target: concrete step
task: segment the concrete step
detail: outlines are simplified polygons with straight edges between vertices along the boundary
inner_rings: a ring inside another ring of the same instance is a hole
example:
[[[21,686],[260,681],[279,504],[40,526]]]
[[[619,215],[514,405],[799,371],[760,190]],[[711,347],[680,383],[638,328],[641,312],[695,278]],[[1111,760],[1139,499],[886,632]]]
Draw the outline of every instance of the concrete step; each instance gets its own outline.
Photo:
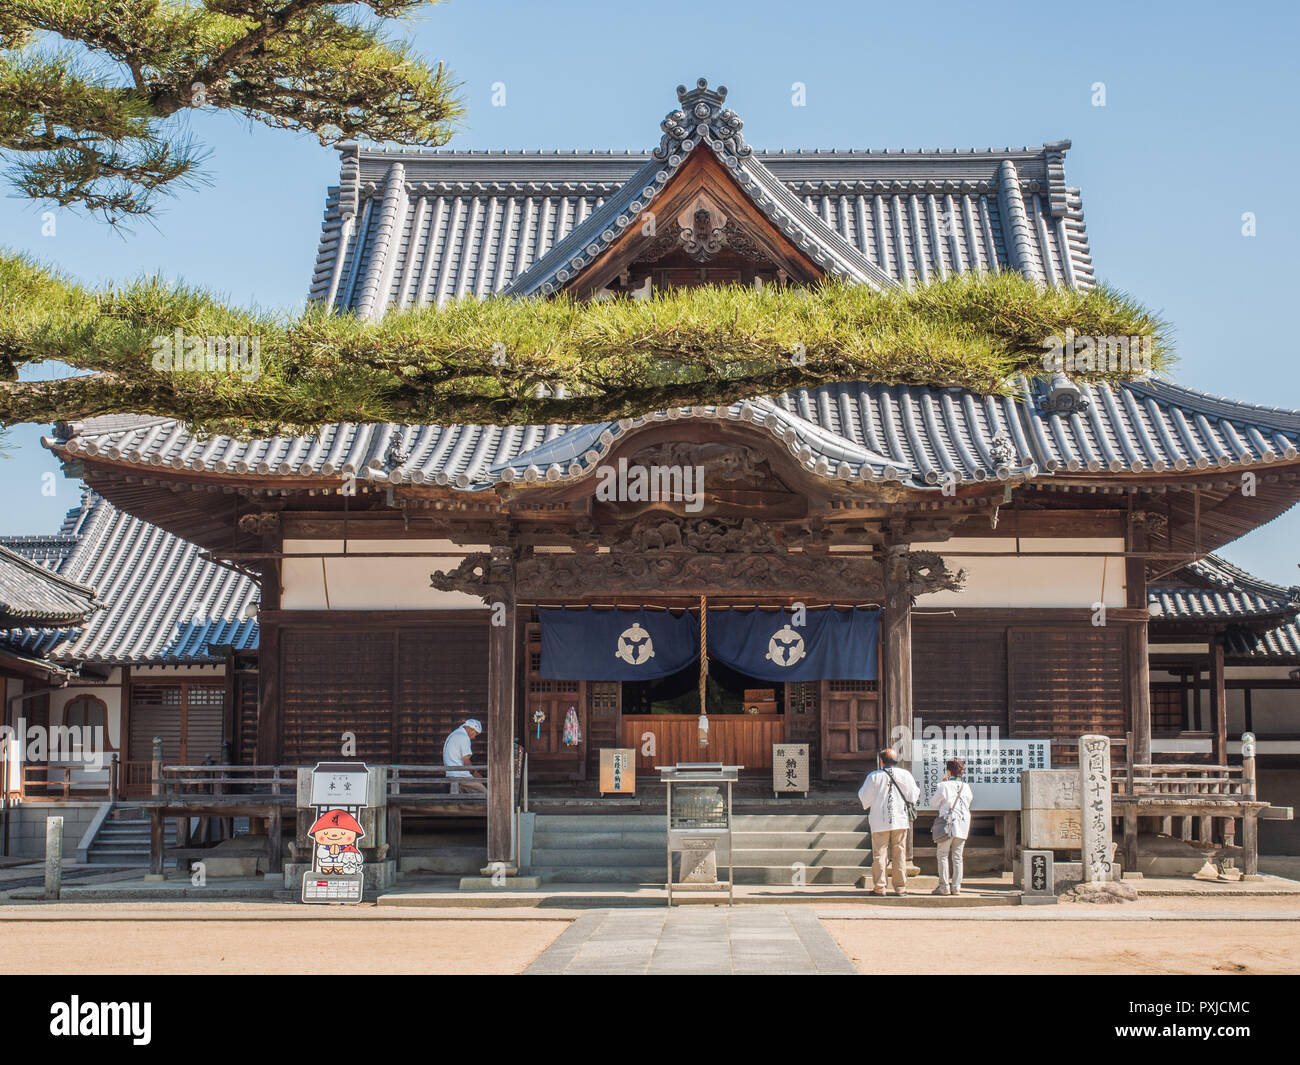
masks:
[[[552,868],[533,866],[532,873],[542,876],[543,882],[576,883],[626,883],[661,885],[666,884],[666,864],[661,863],[656,865],[638,866],[593,866]]]
[[[734,864],[739,867],[783,866],[788,869],[796,863],[801,863],[808,867],[819,866],[869,867],[871,863],[871,851],[852,849],[834,849],[790,848],[734,849]]]
[[[534,848],[589,848],[610,849],[666,847],[667,832],[584,833],[568,832],[534,832],[533,843]]]
[[[846,849],[870,849],[870,833],[851,831],[818,831],[806,832],[733,830],[733,845],[738,848],[753,849],[796,847]]]
[[[660,814],[611,814],[599,813],[587,815],[538,813],[535,820],[535,833],[546,832],[609,832],[666,830],[664,816]]]
[[[858,814],[738,814],[733,817],[733,829],[737,831],[757,832],[762,831],[792,832],[833,831],[870,832],[866,812]]]
[[[535,846],[532,852],[531,866],[535,867],[556,868],[578,868],[592,866],[650,866],[666,862],[666,847],[633,849],[539,848]]]
[[[794,886],[794,872],[789,866],[765,867],[736,865],[734,873],[736,884],[758,884]],[[866,874],[869,880],[869,862],[867,867],[808,867],[803,871],[802,882],[808,884],[854,885]],[[725,866],[719,869],[719,878],[726,876]]]

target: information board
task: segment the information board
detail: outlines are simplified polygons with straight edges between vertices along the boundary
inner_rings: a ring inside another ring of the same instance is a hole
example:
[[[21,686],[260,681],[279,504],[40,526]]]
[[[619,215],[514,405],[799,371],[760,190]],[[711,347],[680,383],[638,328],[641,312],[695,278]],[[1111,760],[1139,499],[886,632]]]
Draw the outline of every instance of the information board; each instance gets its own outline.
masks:
[[[911,770],[920,787],[919,809],[934,809],[930,801],[938,784],[944,777],[946,759],[955,757],[963,759],[966,768],[965,779],[973,793],[972,810],[977,811],[1008,811],[1021,809],[1021,774],[1026,770],[1051,768],[1050,740],[964,739],[924,739],[913,741],[913,759]]]

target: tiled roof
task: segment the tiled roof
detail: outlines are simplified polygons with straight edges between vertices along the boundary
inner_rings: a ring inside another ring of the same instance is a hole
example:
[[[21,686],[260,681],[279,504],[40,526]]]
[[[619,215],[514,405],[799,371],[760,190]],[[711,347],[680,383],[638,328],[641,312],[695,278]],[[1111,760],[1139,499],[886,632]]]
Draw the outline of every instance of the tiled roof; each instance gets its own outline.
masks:
[[[1290,615],[1300,612],[1300,587],[1285,588],[1254,576],[1213,553],[1183,568],[1164,582],[1152,585],[1147,591],[1152,617],[1165,621],[1201,621],[1246,622]]]
[[[778,436],[803,466],[823,477],[898,481],[915,488],[937,487],[950,477],[960,482],[1021,479],[1060,472],[1133,472],[1240,467],[1296,458],[1300,451],[1300,414],[1231,402],[1161,382],[1077,385],[1083,408],[1067,413],[1048,408],[1048,382],[1025,383],[1018,397],[984,397],[960,389],[859,383],[831,385],[717,407],[678,408],[641,418],[584,426],[420,426],[333,424],[316,435],[245,440],[224,436],[199,438],[173,422],[147,417],[134,426],[92,420],[61,428],[59,439],[73,455],[107,459],[147,468],[258,475],[284,483],[284,477],[356,475],[365,482],[442,485],[474,490],[502,483],[588,476],[622,434],[648,421],[705,419],[750,422]]]
[[[442,302],[454,296],[544,292],[614,239],[699,137],[735,174],[769,218],[832,271],[870,285],[912,284],[956,272],[1010,268],[1049,285],[1087,287],[1094,279],[1077,191],[1064,183],[1064,141],[1036,148],[905,152],[838,151],[750,152],[735,114],[722,106],[724,92],[703,87],[679,93],[682,109],[669,114],[655,152],[475,152],[344,148],[341,185],[331,192],[311,299],[375,318],[390,308]],[[136,467],[262,477],[270,491],[294,489],[290,478],[355,476],[370,483],[444,485],[472,492],[503,482],[550,482],[589,476],[621,435],[647,421],[706,419],[749,422],[777,436],[805,468],[829,479],[888,480],[936,492],[948,481],[1048,479],[1056,473],[1131,473],[1238,468],[1300,456],[1300,413],[1227,401],[1160,381],[1077,385],[1060,378],[1023,383],[1016,397],[986,397],[958,389],[866,383],[837,384],[727,405],[671,409],[635,419],[580,426],[332,424],[313,435],[244,440],[224,436],[198,437],[164,418],[114,416],[61,427],[55,442],[72,454]]]
[[[1300,658],[1300,587],[1282,587],[1255,576],[1211,553],[1147,589],[1153,627],[1177,629],[1180,624],[1199,623],[1224,631],[1228,656],[1260,660]]]
[[[744,142],[739,118],[721,106],[726,89],[678,91],[683,108],[664,118],[660,146],[652,152],[482,152],[385,150],[343,145],[340,184],[330,189],[309,299],[376,318],[390,308],[444,303],[458,297],[554,292],[637,219],[702,136],[765,215],[830,274],[877,286],[909,285],[968,271],[1010,269],[1050,285],[1088,287],[1094,275],[1078,189],[1066,185],[1063,162],[1068,140],[1033,148],[903,152],[839,151],[753,152]]]
[[[82,621],[99,607],[94,589],[71,581],[45,568],[37,562],[0,545],[0,626],[58,626]]]
[[[76,630],[39,629],[11,630],[6,636],[12,644],[32,654],[46,654],[54,662],[75,662],[180,664],[220,661],[208,651],[211,645],[229,645],[240,651],[257,648],[258,624],[242,616],[257,597],[257,584],[242,574],[199,557],[199,547],[125,513],[88,490],[80,506],[69,512],[62,535],[75,537],[75,545],[63,559],[48,563],[61,578],[92,586],[105,606]],[[0,537],[0,543],[19,554],[40,556],[50,537]]]

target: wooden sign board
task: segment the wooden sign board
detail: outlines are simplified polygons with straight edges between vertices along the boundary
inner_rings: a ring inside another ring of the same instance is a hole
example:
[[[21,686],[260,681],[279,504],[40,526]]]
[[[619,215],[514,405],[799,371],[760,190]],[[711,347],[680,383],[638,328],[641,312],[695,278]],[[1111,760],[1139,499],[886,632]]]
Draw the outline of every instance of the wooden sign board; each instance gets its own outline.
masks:
[[[599,788],[601,794],[635,794],[636,789],[635,770],[635,753],[633,749],[601,748],[600,753]]]
[[[809,788],[809,744],[804,744],[773,744],[772,778],[774,795],[802,792],[806,798]]]

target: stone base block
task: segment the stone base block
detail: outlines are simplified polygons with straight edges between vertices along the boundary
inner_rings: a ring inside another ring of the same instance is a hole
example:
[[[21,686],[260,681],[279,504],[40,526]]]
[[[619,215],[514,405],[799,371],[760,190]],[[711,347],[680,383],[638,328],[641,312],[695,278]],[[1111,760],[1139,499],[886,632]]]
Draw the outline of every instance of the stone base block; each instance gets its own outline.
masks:
[[[460,879],[459,887],[461,891],[500,892],[519,891],[531,891],[540,889],[542,881],[540,876],[507,875],[499,878],[487,876],[467,876]]]

